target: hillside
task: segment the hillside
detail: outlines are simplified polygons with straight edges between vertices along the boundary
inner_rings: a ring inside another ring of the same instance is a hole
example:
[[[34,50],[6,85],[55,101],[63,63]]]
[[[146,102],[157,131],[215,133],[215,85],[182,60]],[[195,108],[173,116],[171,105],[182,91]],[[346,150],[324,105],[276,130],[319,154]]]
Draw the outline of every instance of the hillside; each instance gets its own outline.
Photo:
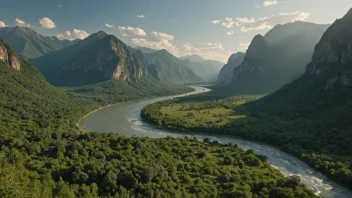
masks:
[[[337,182],[346,186],[350,189],[352,188],[352,151],[351,147],[352,135],[352,104],[351,100],[352,94],[352,37],[349,33],[352,28],[352,8],[343,18],[335,21],[325,32],[316,46],[311,61],[306,67],[305,72],[297,79],[271,94],[264,97],[243,95],[224,98],[220,98],[217,91],[201,95],[188,97],[175,100],[156,103],[145,107],[141,114],[144,118],[160,127],[164,127],[174,130],[178,130],[231,135],[265,143],[276,146],[296,156]],[[257,35],[248,50],[246,57],[251,58],[251,62],[258,62],[262,64],[248,65],[252,71],[263,71],[261,65],[266,61],[265,56],[255,56],[264,54],[268,45],[264,37]]]
[[[191,138],[178,139],[168,138],[161,139],[139,138],[135,137],[127,138],[110,133],[79,133],[75,126],[78,119],[88,110],[96,107],[91,100],[84,100],[80,98],[73,99],[60,90],[49,85],[35,67],[22,59],[6,44],[0,39],[0,84],[2,88],[0,92],[0,108],[1,112],[0,123],[0,146],[0,197],[26,197],[30,198],[43,197],[105,197],[109,196],[122,197],[151,197],[156,194],[162,197],[176,196],[180,197],[197,196],[220,196],[224,197],[261,195],[279,196],[285,194],[297,197],[317,197],[301,183],[298,177],[285,177],[277,170],[268,164],[264,156],[255,155],[252,150],[246,151],[232,144],[221,145],[216,142],[212,143],[206,138],[203,143]],[[228,187],[242,185],[235,190]],[[266,190],[257,190],[256,186],[261,186]],[[233,172],[238,173],[234,177]]]
[[[49,82],[57,86],[82,86],[107,81],[113,79],[127,83],[142,80],[152,76],[148,74],[148,68],[149,64],[142,53],[139,50],[132,52],[128,46],[114,36],[101,31],[91,35],[85,39],[71,46],[46,56],[31,60],[46,77]]]
[[[258,35],[253,39],[246,53],[243,63],[234,69],[231,85],[230,83],[227,88],[236,94],[268,94],[278,89],[282,86],[300,76],[304,71],[304,65],[308,64],[314,50],[314,47],[328,26],[302,22],[295,22],[283,25],[277,25],[264,36]],[[259,39],[263,43],[267,43],[264,45],[260,45]]]
[[[161,50],[150,54],[145,54],[145,55],[147,59],[153,66],[158,74],[158,78],[162,81],[164,81],[174,83],[182,83],[201,82],[202,80],[201,78],[196,75],[193,71],[186,67],[185,62],[179,59],[165,50]]]
[[[53,37],[44,36],[39,34],[33,30],[29,28],[16,26],[17,27],[8,27],[0,28],[0,37],[6,42],[11,45],[14,50],[24,58],[29,59],[40,57],[46,54],[49,54],[78,42],[78,40],[71,41],[67,40],[60,40],[53,36]]]
[[[232,54],[228,60],[227,64],[222,67],[218,75],[216,83],[216,87],[220,87],[228,85],[232,80],[234,69],[242,63],[245,56],[245,54],[240,52],[234,54]]]

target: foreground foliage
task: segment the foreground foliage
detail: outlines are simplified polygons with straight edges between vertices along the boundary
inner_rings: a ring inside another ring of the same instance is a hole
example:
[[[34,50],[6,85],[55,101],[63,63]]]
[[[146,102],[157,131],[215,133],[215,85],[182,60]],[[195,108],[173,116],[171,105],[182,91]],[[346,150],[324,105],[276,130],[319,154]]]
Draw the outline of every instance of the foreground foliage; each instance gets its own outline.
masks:
[[[352,130],[349,119],[351,103],[345,96],[340,98],[332,95],[328,95],[316,106],[308,100],[304,103],[297,101],[294,102],[295,106],[286,105],[288,100],[282,101],[275,100],[269,103],[262,101],[269,100],[273,97],[267,97],[257,102],[249,102],[260,97],[248,96],[237,96],[218,99],[211,92],[210,94],[188,97],[175,100],[164,101],[146,106],[142,111],[141,115],[146,120],[158,126],[174,130],[201,133],[206,133],[231,135],[278,146],[282,149],[302,159],[310,165],[324,173],[333,179],[351,188],[352,188],[352,151],[350,144],[352,141]],[[335,101],[344,101],[345,106],[341,107],[333,105]],[[317,101],[315,98],[311,101]]]
[[[144,86],[137,88],[126,86],[119,89],[119,85],[115,80],[96,85],[67,90],[57,89],[48,84],[36,69],[26,61],[20,60],[21,68],[19,72],[2,60],[0,63],[0,197],[120,197],[291,197],[317,197],[303,185],[297,177],[291,177],[285,178],[280,172],[269,165],[264,156],[256,156],[252,150],[246,151],[234,145],[221,145],[216,142],[211,143],[207,138],[203,143],[190,138],[179,139],[167,138],[161,139],[139,138],[135,137],[129,138],[121,137],[115,134],[99,133],[87,133],[81,134],[76,127],[76,123],[81,116],[99,106],[113,102],[128,100],[151,96],[151,94],[168,94],[186,90],[174,88],[166,91],[167,87],[153,86],[153,91],[146,95],[149,89],[142,90]],[[0,46],[5,46],[7,50],[11,49],[0,40]]]

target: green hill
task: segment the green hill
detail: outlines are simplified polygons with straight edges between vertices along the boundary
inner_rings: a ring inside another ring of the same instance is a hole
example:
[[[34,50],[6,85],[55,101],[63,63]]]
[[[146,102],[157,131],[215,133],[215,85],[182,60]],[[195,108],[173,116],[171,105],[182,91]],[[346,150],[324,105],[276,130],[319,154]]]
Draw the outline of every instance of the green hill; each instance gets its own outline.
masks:
[[[49,54],[78,42],[78,40],[71,41],[67,40],[60,40],[55,37],[50,37],[41,35],[29,28],[16,26],[17,27],[8,27],[0,28],[0,37],[9,44],[11,45],[14,50],[24,58],[29,59],[40,57],[46,54]]]

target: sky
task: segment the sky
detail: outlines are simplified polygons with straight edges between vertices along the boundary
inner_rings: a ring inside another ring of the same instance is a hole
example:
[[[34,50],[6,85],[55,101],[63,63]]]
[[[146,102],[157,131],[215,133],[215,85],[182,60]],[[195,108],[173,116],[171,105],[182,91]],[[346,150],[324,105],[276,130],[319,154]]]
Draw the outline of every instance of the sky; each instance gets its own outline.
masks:
[[[39,33],[48,36],[56,36],[60,39],[83,39],[92,34],[101,30],[114,35],[127,44],[134,47],[138,46],[156,49],[165,49],[177,56],[197,54],[206,59],[211,59],[226,62],[230,55],[237,52],[246,50],[253,37],[257,34],[264,34],[277,24],[283,24],[299,20],[322,24],[331,24],[337,19],[342,17],[352,6],[352,0],[98,0],[13,0],[1,2],[0,11],[0,27],[10,26],[25,26],[30,27]]]

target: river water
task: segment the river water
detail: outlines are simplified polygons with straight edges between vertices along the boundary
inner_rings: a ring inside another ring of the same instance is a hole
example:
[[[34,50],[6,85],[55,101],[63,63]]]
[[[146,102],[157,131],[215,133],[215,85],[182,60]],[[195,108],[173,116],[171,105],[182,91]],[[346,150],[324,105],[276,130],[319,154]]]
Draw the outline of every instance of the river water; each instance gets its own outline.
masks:
[[[156,138],[160,138],[168,136],[177,137],[189,136],[190,137],[195,137],[201,140],[207,137],[222,143],[233,143],[245,149],[254,149],[257,154],[268,156],[268,161],[276,168],[286,175],[296,175],[300,176],[303,183],[316,192],[320,196],[326,198],[336,197],[337,198],[352,198],[352,192],[330,180],[297,158],[270,146],[232,138],[220,136],[211,136],[190,134],[171,132],[165,129],[157,129],[147,123],[143,122],[140,116],[141,109],[146,105],[160,101],[193,94],[207,92],[210,90],[208,89],[196,86],[191,86],[196,90],[190,93],[181,95],[163,97],[113,105],[99,110],[82,119],[79,125],[81,128],[88,132],[92,131],[105,132],[115,132],[121,135],[129,137],[134,136],[140,136]]]

